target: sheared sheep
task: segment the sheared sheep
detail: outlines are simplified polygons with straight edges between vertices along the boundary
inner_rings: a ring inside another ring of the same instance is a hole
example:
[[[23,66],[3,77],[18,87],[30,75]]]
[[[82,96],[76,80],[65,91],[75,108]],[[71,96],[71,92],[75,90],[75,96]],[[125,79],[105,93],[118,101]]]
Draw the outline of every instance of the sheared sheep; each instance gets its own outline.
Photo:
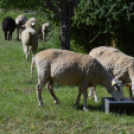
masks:
[[[125,54],[119,50],[111,47],[101,46],[100,47],[94,48],[89,54],[89,56],[91,56],[97,59],[105,68],[112,76],[121,81],[122,81],[122,83],[129,87],[130,90],[129,91],[131,98],[132,96],[132,90],[134,95],[134,58]],[[93,92],[94,91],[96,99],[97,97],[96,90],[97,89],[93,88],[89,90],[91,91],[90,92],[89,96],[93,95],[92,91]],[[132,89],[131,91],[131,87],[132,85]]]
[[[20,16],[19,14],[15,20],[17,31],[17,40],[21,40],[19,38],[21,37],[18,37],[22,34],[21,33],[25,28],[21,26],[25,25],[25,24],[27,20],[26,16],[25,16],[21,14]]]
[[[10,17],[8,17],[4,18],[4,20],[2,22],[2,30],[4,31],[5,35],[5,40],[7,40],[7,33],[8,35],[8,40],[10,40],[11,39],[12,41],[12,33],[13,33],[16,27],[16,25],[14,19]],[[9,32],[9,33],[8,34],[8,32]]]
[[[78,53],[65,50],[48,49],[40,52],[33,57],[31,67],[31,73],[33,76],[33,68],[34,64],[35,64],[37,68],[38,78],[38,83],[36,89],[38,98],[39,106],[43,106],[42,96],[41,93],[42,89],[47,82],[47,87],[51,95],[55,101],[55,104],[59,102],[56,96],[53,91],[52,87],[54,82],[64,85],[75,85],[75,84],[79,85],[79,91],[78,96],[76,102],[76,106],[80,105],[79,104],[81,94],[83,93],[84,99],[84,103],[83,110],[88,110],[87,103],[87,88],[90,86],[95,86],[99,84],[105,87],[106,87],[107,91],[117,100],[119,101],[123,99],[122,85],[119,81],[115,80],[101,64],[94,58],[90,56],[82,54],[78,54]]]
[[[23,46],[24,52],[26,55],[26,61],[28,61],[29,56],[32,50],[33,55],[35,55],[37,47],[38,47],[38,35],[36,31],[35,29],[34,31],[33,27],[36,25],[36,21],[38,21],[34,18],[32,18],[28,20],[25,25],[26,27],[26,29],[22,32],[21,37],[22,42]],[[30,48],[30,52],[29,50]]]

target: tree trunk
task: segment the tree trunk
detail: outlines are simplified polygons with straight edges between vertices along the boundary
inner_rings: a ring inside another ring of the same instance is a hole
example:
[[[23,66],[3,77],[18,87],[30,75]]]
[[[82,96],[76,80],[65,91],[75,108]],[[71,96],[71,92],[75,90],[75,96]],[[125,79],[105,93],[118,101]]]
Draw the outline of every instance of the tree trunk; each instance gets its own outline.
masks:
[[[70,44],[71,30],[70,32],[71,28],[71,19],[70,15],[64,13],[62,14],[61,23],[61,27],[60,31],[61,29],[60,35],[61,45],[61,49],[64,50],[65,49],[66,50],[70,50]]]

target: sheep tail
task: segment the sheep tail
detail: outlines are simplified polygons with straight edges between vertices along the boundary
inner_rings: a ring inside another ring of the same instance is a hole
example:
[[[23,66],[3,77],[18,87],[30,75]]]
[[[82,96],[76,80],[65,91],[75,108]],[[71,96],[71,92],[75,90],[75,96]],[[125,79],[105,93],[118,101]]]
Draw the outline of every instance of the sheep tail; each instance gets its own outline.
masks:
[[[31,69],[31,78],[33,78],[33,70],[35,63],[34,57],[32,58]]]
[[[29,39],[32,40],[32,34],[33,33],[29,32],[28,31]]]

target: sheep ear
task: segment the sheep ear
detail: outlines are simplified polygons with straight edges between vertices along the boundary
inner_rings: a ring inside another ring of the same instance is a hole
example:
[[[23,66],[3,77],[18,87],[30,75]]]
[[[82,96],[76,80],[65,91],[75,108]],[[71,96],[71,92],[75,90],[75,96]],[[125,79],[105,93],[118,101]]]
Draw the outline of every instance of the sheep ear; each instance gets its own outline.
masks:
[[[132,86],[132,83],[126,83],[124,84],[129,90]]]
[[[117,83],[113,78],[111,85],[112,83],[112,87],[113,86]]]

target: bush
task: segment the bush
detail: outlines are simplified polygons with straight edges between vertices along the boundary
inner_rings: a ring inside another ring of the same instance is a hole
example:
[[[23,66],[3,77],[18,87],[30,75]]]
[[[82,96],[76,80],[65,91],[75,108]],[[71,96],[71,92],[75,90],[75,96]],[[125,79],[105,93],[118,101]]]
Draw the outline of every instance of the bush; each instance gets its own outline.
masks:
[[[72,38],[76,41],[76,45],[83,46],[84,46],[84,51],[89,51],[94,47],[102,45],[112,45],[113,40],[115,44],[116,42],[117,47],[121,49],[123,51],[131,55],[133,55],[134,48],[133,45],[133,41],[134,35],[133,37],[134,25],[133,27],[134,22],[134,18],[133,14],[134,10],[134,2],[127,1],[123,0],[97,0],[93,1],[91,0],[87,0],[85,1],[81,1],[78,7],[75,11],[75,14],[73,18]]]

